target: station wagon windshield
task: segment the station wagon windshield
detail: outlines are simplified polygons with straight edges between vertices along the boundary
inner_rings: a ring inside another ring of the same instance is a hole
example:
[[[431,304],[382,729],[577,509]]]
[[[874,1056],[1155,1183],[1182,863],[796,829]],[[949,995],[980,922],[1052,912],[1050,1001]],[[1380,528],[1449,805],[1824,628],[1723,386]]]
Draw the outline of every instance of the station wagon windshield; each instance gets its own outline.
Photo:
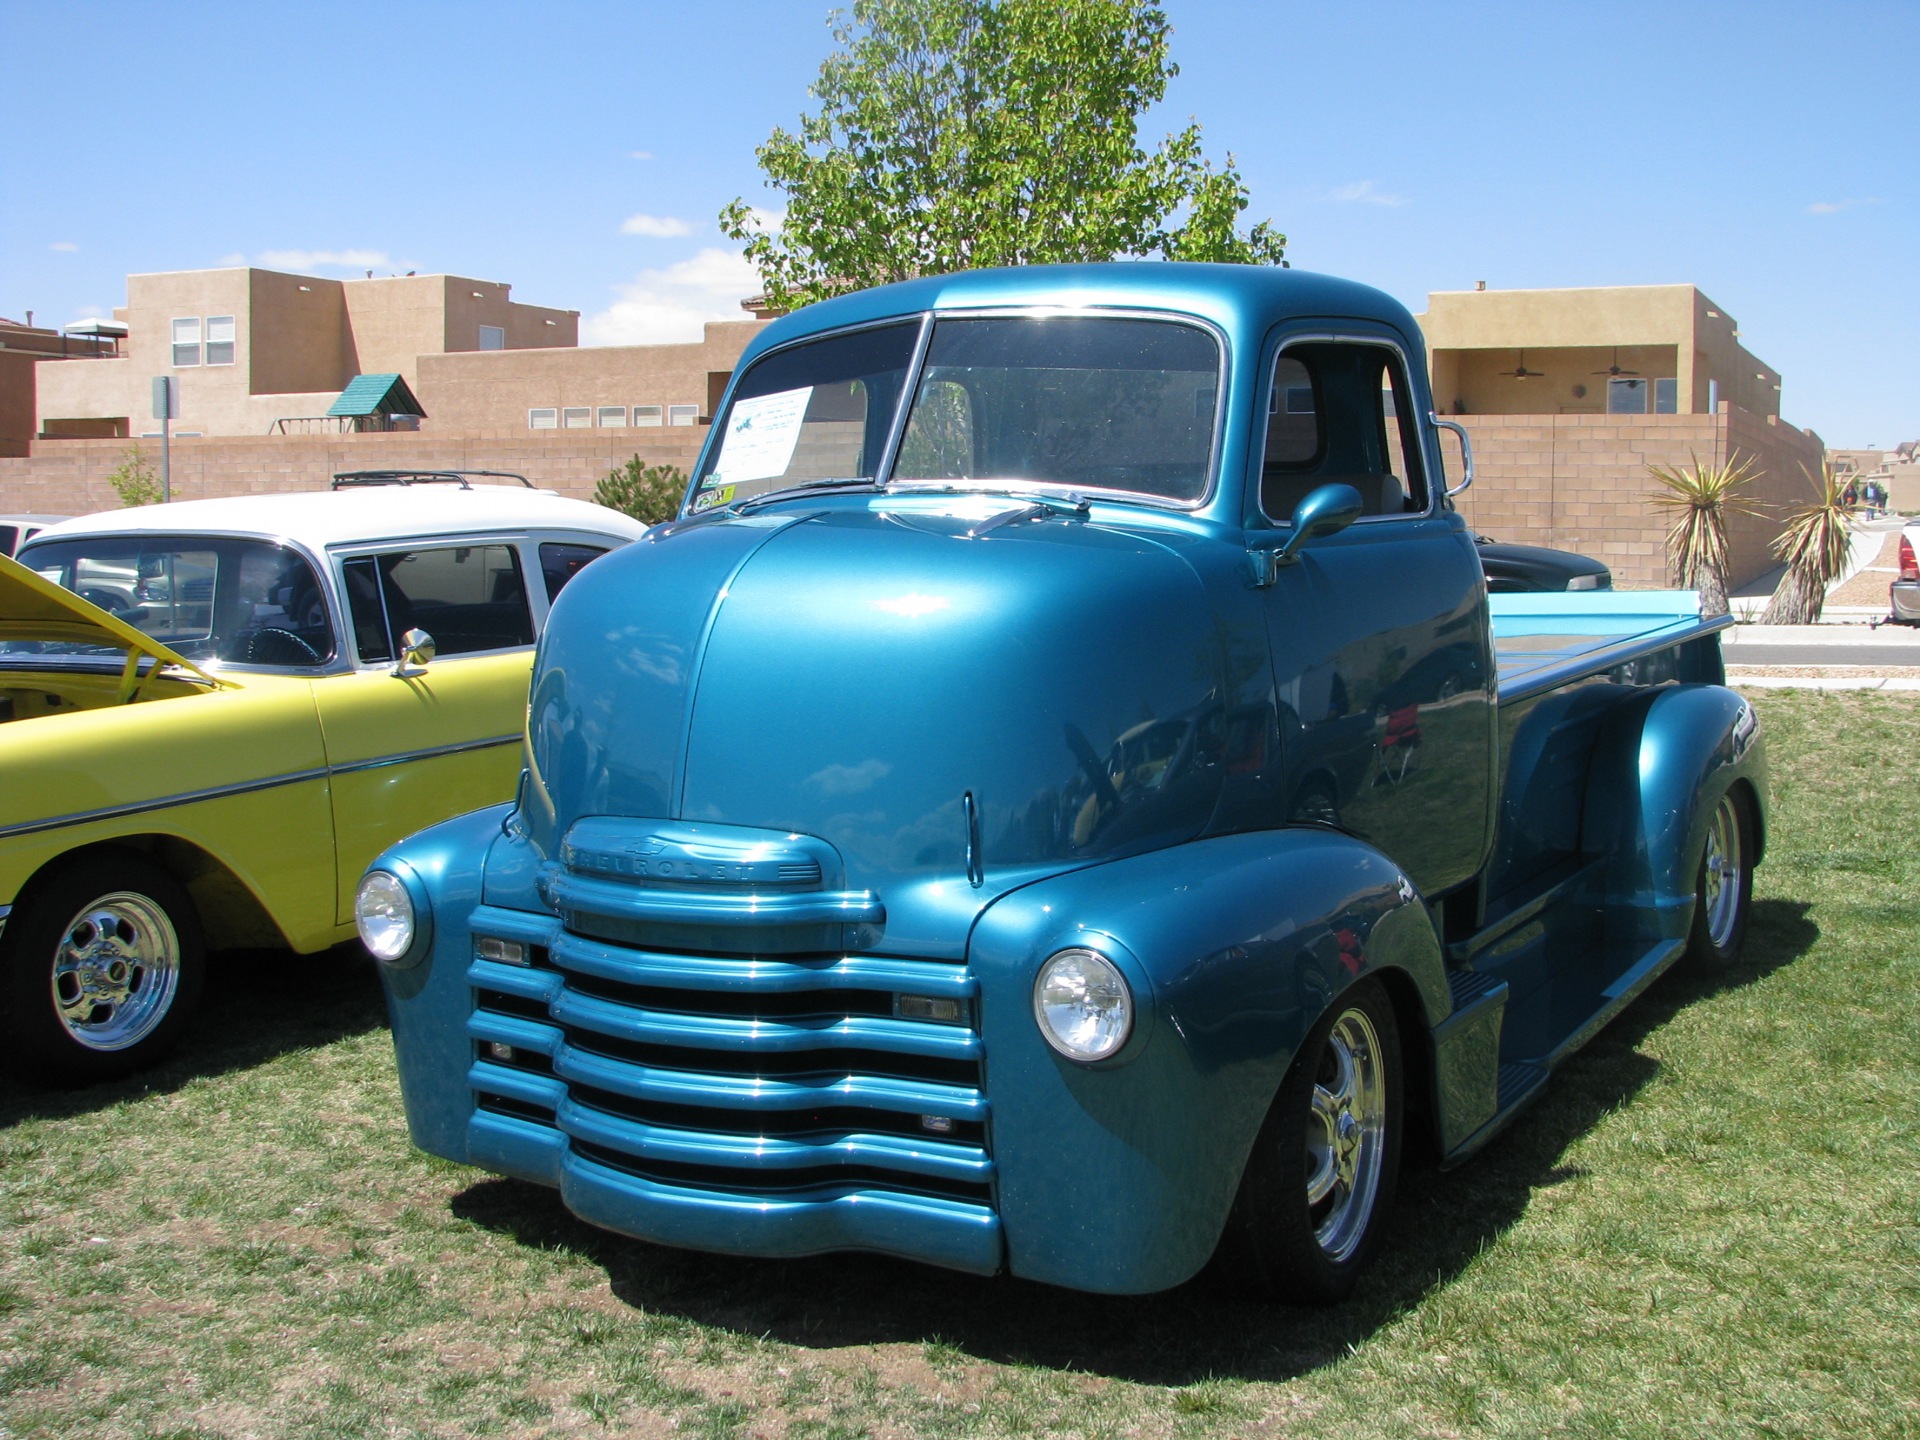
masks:
[[[1197,501],[1206,493],[1213,450],[1221,358],[1219,343],[1206,329],[1176,321],[1105,316],[995,316],[939,319],[935,324],[888,483],[904,487],[1044,488],[1078,492],[1131,494],[1182,503]],[[780,350],[745,373],[721,422],[721,438],[695,492],[696,511],[768,492],[837,481],[872,483],[892,425],[918,326],[902,324],[833,336]]]

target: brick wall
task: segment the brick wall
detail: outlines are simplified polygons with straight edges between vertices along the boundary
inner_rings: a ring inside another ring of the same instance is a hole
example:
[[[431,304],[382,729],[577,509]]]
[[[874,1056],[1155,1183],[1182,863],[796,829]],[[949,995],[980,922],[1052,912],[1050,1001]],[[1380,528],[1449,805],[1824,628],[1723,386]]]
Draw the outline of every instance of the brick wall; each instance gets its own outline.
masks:
[[[1729,526],[1730,584],[1737,586],[1775,566],[1767,545],[1780,529],[1782,511],[1811,495],[1800,468],[1803,462],[1817,470],[1824,449],[1816,436],[1724,403],[1718,415],[1625,416],[1605,415],[1473,415],[1457,417],[1472,435],[1477,475],[1475,486],[1457,499],[1463,514],[1474,529],[1502,541],[1574,550],[1606,562],[1623,588],[1668,585],[1664,541],[1671,517],[1650,502],[1658,487],[1645,468],[1651,464],[1685,467],[1697,459],[1718,464],[1730,452],[1754,457],[1761,473],[1745,493],[1767,509],[1759,516],[1735,516]]]
[[[656,429],[534,432],[486,439],[433,436],[427,432],[309,436],[229,436],[175,440],[171,447],[172,494],[177,499],[325,488],[337,471],[388,468],[489,469],[521,473],[539,486],[588,499],[599,478],[637,453],[649,464],[666,463],[690,470],[708,430],[704,427],[663,427]],[[0,458],[0,512],[88,513],[118,507],[120,502],[105,477],[120,464],[131,443],[126,440],[35,441],[30,457]],[[158,470],[159,441],[139,441],[140,448]]]

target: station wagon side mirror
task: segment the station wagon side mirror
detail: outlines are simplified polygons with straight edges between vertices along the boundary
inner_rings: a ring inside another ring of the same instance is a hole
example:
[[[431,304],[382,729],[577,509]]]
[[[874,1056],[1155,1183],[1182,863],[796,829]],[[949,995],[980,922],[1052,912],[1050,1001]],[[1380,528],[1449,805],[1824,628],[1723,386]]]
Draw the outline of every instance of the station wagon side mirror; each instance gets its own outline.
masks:
[[[408,678],[424,673],[426,667],[434,658],[437,652],[436,642],[430,633],[418,628],[412,628],[403,633],[400,638],[402,657],[392,673],[399,678]]]

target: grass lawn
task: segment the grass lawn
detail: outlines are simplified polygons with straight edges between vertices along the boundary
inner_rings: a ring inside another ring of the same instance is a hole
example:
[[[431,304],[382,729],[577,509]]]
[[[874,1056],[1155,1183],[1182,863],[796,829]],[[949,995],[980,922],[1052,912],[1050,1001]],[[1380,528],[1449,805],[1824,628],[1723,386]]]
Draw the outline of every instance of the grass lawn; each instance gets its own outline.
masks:
[[[176,1063],[126,1084],[71,1094],[0,1088],[0,1436],[690,1435],[699,1437],[1480,1435],[1920,1436],[1920,784],[1920,709],[1909,696],[1793,693],[1758,697],[1774,761],[1775,823],[1743,966],[1723,977],[1676,971],[1557,1075],[1544,1099],[1481,1157],[1457,1171],[1411,1173],[1383,1260],[1351,1304],[1325,1313],[1249,1306],[1211,1277],[1157,1298],[1102,1299],[852,1255],[778,1263],[713,1258],[622,1240],[573,1221],[551,1192],[428,1159],[407,1143],[377,983],[366,963],[254,953],[222,961],[203,1020]]]

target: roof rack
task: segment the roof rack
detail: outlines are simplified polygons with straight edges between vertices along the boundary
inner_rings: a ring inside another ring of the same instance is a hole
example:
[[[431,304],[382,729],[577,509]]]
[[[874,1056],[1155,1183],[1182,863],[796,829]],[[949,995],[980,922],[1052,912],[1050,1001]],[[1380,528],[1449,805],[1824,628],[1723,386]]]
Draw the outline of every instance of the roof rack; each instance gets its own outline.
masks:
[[[487,470],[412,470],[384,469],[340,472],[333,475],[331,488],[335,490],[365,486],[446,483],[456,484],[463,489],[471,489],[468,476],[514,480],[530,489],[537,488],[524,476],[516,473]]]

